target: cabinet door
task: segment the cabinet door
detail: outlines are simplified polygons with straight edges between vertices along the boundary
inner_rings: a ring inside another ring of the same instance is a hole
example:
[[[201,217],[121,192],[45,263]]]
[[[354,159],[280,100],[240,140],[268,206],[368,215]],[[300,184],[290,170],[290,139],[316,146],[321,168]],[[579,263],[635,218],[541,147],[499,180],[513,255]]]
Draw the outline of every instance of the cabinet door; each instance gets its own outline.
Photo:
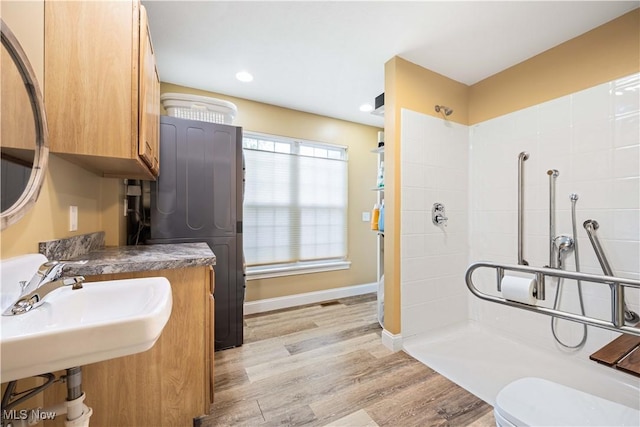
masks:
[[[131,157],[133,131],[138,132],[132,125],[137,123],[137,105],[132,108],[132,94],[137,94],[137,80],[138,66],[132,61],[133,43],[138,44],[137,30],[132,30],[138,26],[138,5],[136,1],[116,2],[73,2],[45,1],[45,77],[44,94],[49,131],[51,152],[115,158]],[[132,111],[135,115],[132,121]]]
[[[140,74],[139,97],[139,140],[138,145],[139,155],[156,176],[159,171],[159,133],[160,101],[160,83],[150,36],[146,9],[141,5],[140,10]]]
[[[49,129],[50,151],[103,176],[153,180],[158,176],[158,149],[159,83],[145,16],[142,28],[139,0],[120,1],[45,1],[44,97]],[[139,146],[148,147],[156,153],[141,155]],[[148,84],[139,72],[148,63],[145,76],[155,84]],[[156,117],[155,121],[141,114],[141,109]],[[150,53],[151,58],[141,52],[141,45]],[[144,102],[139,98],[144,89]],[[139,143],[141,137],[147,141]]]

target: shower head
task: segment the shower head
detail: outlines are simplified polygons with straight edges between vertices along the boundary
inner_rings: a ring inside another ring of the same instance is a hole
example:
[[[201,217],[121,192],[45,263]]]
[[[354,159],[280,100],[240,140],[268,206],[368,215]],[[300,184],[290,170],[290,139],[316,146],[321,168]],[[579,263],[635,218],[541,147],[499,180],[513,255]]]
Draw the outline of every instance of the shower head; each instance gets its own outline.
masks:
[[[452,114],[453,112],[453,110],[443,105],[435,105],[435,111],[439,113],[440,112],[442,112],[444,116],[448,116]]]

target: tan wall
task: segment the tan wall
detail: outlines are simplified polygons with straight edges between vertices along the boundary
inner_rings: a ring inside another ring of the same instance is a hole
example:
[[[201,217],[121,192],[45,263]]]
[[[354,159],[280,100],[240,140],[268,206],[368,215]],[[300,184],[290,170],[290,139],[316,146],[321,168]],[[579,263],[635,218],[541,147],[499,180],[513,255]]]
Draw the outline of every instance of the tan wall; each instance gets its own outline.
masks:
[[[343,145],[348,146],[349,161],[348,166],[349,187],[348,192],[348,258],[352,263],[350,269],[331,272],[308,274],[269,279],[247,281],[246,300],[250,301],[347,286],[376,282],[376,234],[370,230],[369,222],[361,222],[361,213],[371,210],[376,200],[376,192],[369,190],[374,187],[377,167],[377,156],[369,151],[377,147],[377,128],[247,100],[165,83],[161,84],[161,93],[172,92],[187,93],[214,97],[232,102],[238,107],[238,113],[233,125],[242,126],[244,130]]]
[[[433,104],[443,104],[454,109],[454,113],[447,119],[470,125],[553,99],[640,71],[640,8],[490,77],[469,87],[447,79],[398,57],[393,58],[385,64],[385,152],[387,175],[386,199],[385,268],[385,328],[392,333],[400,333],[400,241],[397,237],[400,232],[400,172],[399,167],[400,109],[405,108],[435,116],[439,116],[433,110]]]
[[[636,9],[618,18],[503,71],[471,86],[469,97],[469,124],[474,124],[594,86],[638,71],[640,66],[640,9]]]
[[[102,230],[107,231],[107,244],[114,245],[120,242],[121,228],[121,220],[113,216],[120,199],[119,180],[102,178],[54,155],[50,155],[49,165],[39,198],[32,210],[18,222],[0,233],[0,259],[24,254],[38,252],[38,242],[46,240]],[[28,56],[42,90],[44,89],[44,1],[4,1],[0,3],[0,11],[2,18],[14,33]],[[78,232],[68,232],[70,205],[78,206]]]

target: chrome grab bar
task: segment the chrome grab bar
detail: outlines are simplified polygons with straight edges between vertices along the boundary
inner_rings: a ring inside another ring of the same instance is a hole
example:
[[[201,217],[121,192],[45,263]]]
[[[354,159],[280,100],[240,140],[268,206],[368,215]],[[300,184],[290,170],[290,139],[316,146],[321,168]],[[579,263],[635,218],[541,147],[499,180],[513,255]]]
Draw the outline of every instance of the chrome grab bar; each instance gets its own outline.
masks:
[[[524,221],[523,217],[524,207],[524,176],[523,172],[524,168],[524,163],[529,157],[529,153],[525,152],[521,152],[518,157],[518,264],[523,265],[528,265],[528,262],[523,257],[523,239]]]
[[[590,219],[584,222],[583,224],[598,260],[605,275],[612,276],[614,275],[613,271],[606,257],[603,249],[595,231],[600,227],[597,221]],[[627,320],[634,323],[638,323],[638,315],[627,307],[624,300],[624,289],[617,283],[613,283],[609,286],[620,288],[618,292],[622,297],[612,302],[621,307],[621,313],[624,316],[616,321],[623,322]]]
[[[547,170],[549,178],[549,267],[553,268],[557,266],[557,262],[554,244],[554,240],[556,236],[556,180],[559,175],[558,169]]]
[[[543,267],[534,267],[518,265],[501,264],[493,262],[477,262],[470,265],[465,274],[465,279],[468,289],[477,297],[484,300],[527,310],[614,331],[640,336],[640,327],[628,326],[619,320],[624,318],[624,297],[623,288],[628,287],[640,289],[640,280],[628,279],[606,275],[596,275],[579,272],[575,272]],[[537,286],[544,288],[544,277],[556,277],[605,284],[611,287],[611,321],[599,319],[588,316],[571,313],[551,308],[521,303],[481,292],[474,284],[472,278],[474,271],[480,268],[488,268],[495,269],[497,273],[498,289],[500,291],[500,282],[505,271],[512,271],[532,274],[536,275]]]

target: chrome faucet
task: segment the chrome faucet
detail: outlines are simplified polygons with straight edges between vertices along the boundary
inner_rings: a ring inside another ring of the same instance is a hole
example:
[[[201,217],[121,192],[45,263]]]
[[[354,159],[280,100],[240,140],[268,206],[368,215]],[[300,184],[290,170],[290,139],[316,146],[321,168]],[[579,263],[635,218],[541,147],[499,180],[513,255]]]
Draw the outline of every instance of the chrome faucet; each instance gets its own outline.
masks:
[[[81,289],[84,281],[84,276],[62,277],[64,268],[69,265],[83,265],[88,261],[65,262],[52,261],[42,264],[28,283],[25,281],[20,282],[21,289],[21,293],[17,300],[8,308],[2,314],[6,316],[21,314],[25,313],[39,306],[43,303],[46,296],[57,289],[66,286],[71,286],[73,290]]]

